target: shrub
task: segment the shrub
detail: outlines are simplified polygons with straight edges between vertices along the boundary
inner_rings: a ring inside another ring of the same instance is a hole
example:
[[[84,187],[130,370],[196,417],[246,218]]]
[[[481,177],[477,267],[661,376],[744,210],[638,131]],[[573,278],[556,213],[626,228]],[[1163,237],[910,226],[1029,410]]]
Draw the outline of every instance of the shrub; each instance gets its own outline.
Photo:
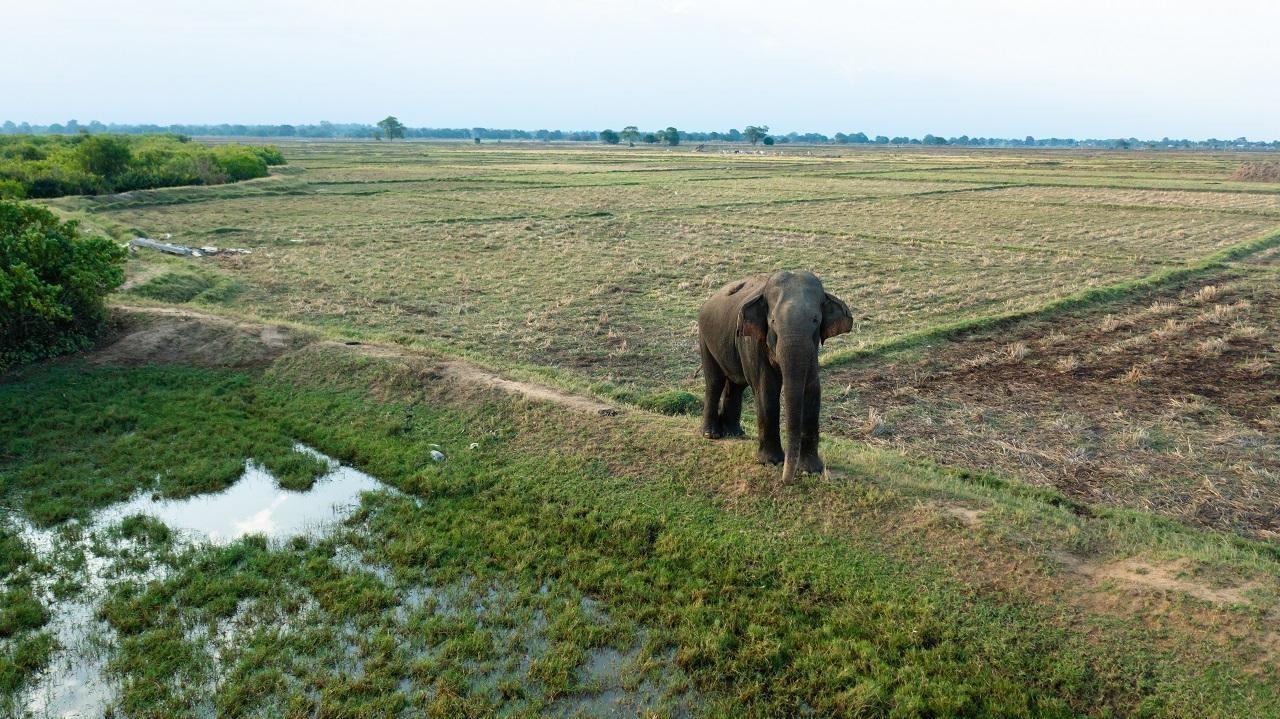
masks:
[[[251,148],[240,145],[225,145],[214,149],[214,159],[229,181],[239,181],[267,176],[268,172],[266,161]]]
[[[77,153],[82,164],[89,173],[99,176],[108,183],[125,171],[132,157],[132,153],[128,142],[124,138],[108,136],[89,136],[79,143]]]
[[[247,146],[269,166],[277,166],[287,164],[283,155],[277,147],[272,144],[267,146]]]
[[[285,158],[276,147],[232,145],[211,148],[177,135],[118,136],[112,135],[50,136],[0,136],[0,198],[43,198],[74,194],[90,194],[195,184],[215,184],[267,176],[267,166],[285,164]]]
[[[15,201],[0,200],[0,369],[39,358],[84,348],[105,326],[106,312],[103,296],[123,283],[124,249],[107,238],[82,236],[75,221],[61,222],[47,209]]]

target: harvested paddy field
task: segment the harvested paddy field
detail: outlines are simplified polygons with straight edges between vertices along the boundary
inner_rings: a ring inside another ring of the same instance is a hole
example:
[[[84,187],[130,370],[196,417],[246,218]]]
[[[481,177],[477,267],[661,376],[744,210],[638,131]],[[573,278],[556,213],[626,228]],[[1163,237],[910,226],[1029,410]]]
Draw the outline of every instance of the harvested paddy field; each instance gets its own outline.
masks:
[[[557,373],[581,387],[604,384],[635,396],[690,384],[694,314],[710,290],[743,275],[786,267],[814,269],[854,309],[855,331],[830,343],[831,350],[876,346],[931,327],[1016,311],[1188,265],[1280,230],[1280,185],[1250,183],[1192,192],[1168,188],[1183,183],[1225,182],[1238,163],[1224,156],[1167,153],[1159,155],[923,151],[807,151],[768,155],[502,146],[461,147],[424,144],[296,143],[285,146],[291,164],[277,178],[195,192],[185,189],[64,202],[119,234],[172,235],[176,243],[247,246],[253,255],[206,259],[197,267],[228,289],[200,300],[244,313],[466,354],[505,366]],[[1144,189],[1100,188],[1101,177],[1150,186]],[[192,266],[174,263],[164,270],[181,273]],[[162,264],[141,256],[138,265]]]
[[[1280,463],[1280,185],[1230,180],[1243,158],[1227,154],[793,149],[771,155],[541,146],[297,142],[283,146],[290,165],[261,181],[54,200],[48,204],[114,236],[246,248],[250,254],[180,258],[139,252],[130,259],[111,337],[93,352],[11,372],[0,383],[0,713],[44,718],[67,709],[124,716],[1186,717],[1280,717]],[[855,327],[822,350],[824,474],[779,487],[777,468],[754,465],[754,442],[701,440],[696,430],[696,319],[698,305],[727,280],[781,268],[810,268],[850,307]],[[184,510],[229,505],[227,521],[187,527]],[[317,511],[303,528],[290,507]]]
[[[830,369],[826,379],[835,390],[828,417],[836,431],[933,457],[942,462],[1015,475],[1062,490],[1085,501],[1130,505],[1185,521],[1274,540],[1280,536],[1280,290],[1275,249],[1184,284],[1076,314],[1030,320],[921,350]]]

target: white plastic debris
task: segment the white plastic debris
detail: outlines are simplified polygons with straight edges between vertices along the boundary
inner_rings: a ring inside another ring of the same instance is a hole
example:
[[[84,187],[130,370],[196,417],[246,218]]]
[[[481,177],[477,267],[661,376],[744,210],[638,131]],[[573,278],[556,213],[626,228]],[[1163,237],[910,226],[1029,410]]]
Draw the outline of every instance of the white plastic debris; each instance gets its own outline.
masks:
[[[469,449],[472,450],[478,449],[480,445],[479,444],[478,442],[473,442],[469,445]]]
[[[433,449],[430,451],[430,455],[433,461],[438,462],[443,462],[445,459],[445,455],[439,449]]]

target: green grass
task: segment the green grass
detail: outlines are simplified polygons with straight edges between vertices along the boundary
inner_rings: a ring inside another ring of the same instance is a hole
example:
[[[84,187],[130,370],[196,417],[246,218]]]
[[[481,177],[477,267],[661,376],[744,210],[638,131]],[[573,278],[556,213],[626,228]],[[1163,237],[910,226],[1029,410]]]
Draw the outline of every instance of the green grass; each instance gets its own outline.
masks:
[[[245,459],[254,459],[281,473],[281,483],[291,488],[307,486],[322,469],[319,461],[292,451],[293,439],[254,412],[249,375],[210,371],[206,373],[176,366],[155,368],[142,373],[123,369],[88,374],[74,365],[58,365],[42,370],[44,391],[36,393],[19,381],[0,385],[0,487],[16,508],[40,526],[50,526],[71,518],[85,519],[90,509],[126,499],[138,491],[154,491],[171,498],[224,489],[242,475]]]
[[[170,303],[198,302],[212,304],[225,303],[236,295],[241,289],[241,284],[232,279],[208,273],[180,272],[167,272],[151,279],[128,291],[135,295],[149,299]]]
[[[284,357],[265,374],[171,367],[116,369],[74,364],[32,370],[7,386],[8,398],[61,395],[67,416],[37,402],[15,420],[55,414],[32,433],[73,461],[54,464],[37,452],[6,454],[2,500],[45,519],[83,515],[127,492],[85,492],[85,464],[147,467],[121,476],[142,482],[156,457],[170,462],[168,423],[183,416],[202,441],[182,443],[186,467],[237,466],[261,447],[282,451],[292,437],[359,466],[405,493],[371,495],[338,533],[272,545],[252,536],[224,547],[177,548],[160,529],[141,520],[126,521],[121,536],[147,539],[143,549],[107,555],[167,567],[161,580],[117,583],[101,612],[117,635],[107,670],[122,686],[116,709],[129,716],[185,716],[200,704],[227,715],[253,711],[379,717],[405,710],[435,716],[490,715],[536,716],[591,695],[582,673],[590,657],[607,647],[633,654],[644,678],[661,686],[663,713],[685,705],[706,716],[777,716],[811,710],[834,716],[1264,715],[1277,699],[1275,685],[1241,672],[1247,653],[1220,653],[1188,627],[1166,627],[1157,643],[1142,624],[1076,607],[1070,589],[1048,574],[1025,584],[993,588],[963,546],[1025,555],[1024,536],[1076,550],[1131,548],[1138,539],[1197,552],[1223,571],[1275,572],[1273,561],[1252,545],[1232,545],[1135,515],[1083,518],[1060,496],[997,479],[960,475],[852,445],[834,444],[828,457],[852,482],[808,484],[782,493],[763,490],[773,473],[749,465],[747,443],[704,443],[692,439],[692,419],[619,418],[612,426],[564,411],[429,383],[392,364],[315,349]],[[992,501],[1003,530],[969,536],[944,522],[910,526],[921,500]],[[122,416],[142,405],[157,419],[79,425],[71,417]],[[30,477],[38,470],[47,485],[74,489],[53,509]],[[412,590],[429,587],[442,604],[413,604]],[[436,465],[427,455],[433,444],[444,446],[450,462]],[[171,494],[194,491],[197,486],[168,479]],[[208,644],[230,630],[215,661]]]

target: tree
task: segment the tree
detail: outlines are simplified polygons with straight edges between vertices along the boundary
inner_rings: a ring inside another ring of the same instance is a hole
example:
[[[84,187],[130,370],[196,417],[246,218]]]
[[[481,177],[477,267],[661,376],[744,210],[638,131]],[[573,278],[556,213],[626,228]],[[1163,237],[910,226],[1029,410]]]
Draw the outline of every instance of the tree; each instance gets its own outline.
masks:
[[[87,136],[79,143],[77,151],[82,165],[90,172],[103,178],[106,183],[110,184],[125,171],[132,156],[128,141],[124,138],[103,135]]]
[[[773,136],[765,136],[762,141],[765,146],[771,146],[775,144],[775,140]]]
[[[641,134],[636,126],[625,126],[620,134],[620,139],[633,146],[636,141],[641,138]]]
[[[62,222],[48,209],[20,202],[0,201],[0,368],[82,348],[104,328],[107,312],[102,298],[124,282],[123,265],[127,255],[120,245],[104,237],[82,236],[75,221]]]
[[[669,126],[661,133],[663,142],[670,146],[677,146],[680,142],[680,134],[677,128]]]
[[[378,122],[377,125],[381,129],[388,140],[393,140],[398,138],[403,139],[405,135],[405,127],[395,116],[389,116]]]
[[[869,142],[868,136],[862,132],[857,132],[849,136],[849,142],[856,144],[864,144]]]
[[[643,142],[649,144],[656,144],[659,140],[658,136],[654,133],[645,133],[642,139]]]
[[[617,145],[620,141],[620,134],[610,129],[604,129],[599,134],[599,138],[601,142],[611,145]]]
[[[761,126],[749,126],[743,130],[742,135],[753,145],[755,145],[767,136],[769,128],[767,125]]]

